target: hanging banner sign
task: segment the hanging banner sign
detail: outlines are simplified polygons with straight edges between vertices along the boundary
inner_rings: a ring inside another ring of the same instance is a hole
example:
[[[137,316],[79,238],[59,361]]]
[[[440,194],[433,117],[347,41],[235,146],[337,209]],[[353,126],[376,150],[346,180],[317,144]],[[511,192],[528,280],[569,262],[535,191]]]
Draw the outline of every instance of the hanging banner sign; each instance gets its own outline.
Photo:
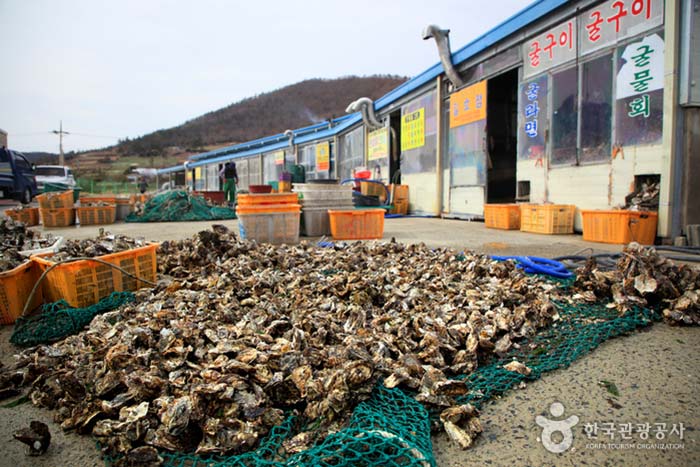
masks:
[[[548,78],[546,74],[530,80],[524,81],[520,87],[520,110],[521,114],[518,140],[519,148],[519,159],[524,160],[536,160],[536,166],[544,166],[545,148],[545,130],[547,111],[547,96]]]
[[[664,12],[664,0],[609,0],[583,13],[579,18],[580,54],[584,55],[613,44],[627,37],[634,36],[663,24]]]
[[[454,128],[466,124],[485,119],[486,115],[487,81],[484,80],[455,93],[450,96],[450,128]]]
[[[285,161],[285,155],[284,151],[277,151],[273,153],[272,152],[275,163],[275,165],[284,165]]]
[[[576,18],[573,18],[527,41],[523,45],[524,69],[524,76],[527,77],[541,72],[571,60],[575,59],[577,43],[576,41],[577,31],[577,25]]]
[[[389,153],[388,150],[389,145],[388,143],[389,139],[388,138],[389,132],[388,128],[384,128],[368,133],[368,160],[370,161],[387,158]]]
[[[421,108],[416,111],[403,115],[401,125],[401,150],[404,151],[421,147],[425,144],[425,108]]]
[[[664,88],[664,41],[657,33],[646,37],[640,42],[633,43],[627,46],[621,56],[624,62],[618,71],[616,87],[616,98],[621,99],[657,90]]]
[[[316,171],[321,172],[330,170],[329,151],[329,142],[325,141],[327,142],[320,143],[316,145],[316,151],[315,155],[316,161]]]

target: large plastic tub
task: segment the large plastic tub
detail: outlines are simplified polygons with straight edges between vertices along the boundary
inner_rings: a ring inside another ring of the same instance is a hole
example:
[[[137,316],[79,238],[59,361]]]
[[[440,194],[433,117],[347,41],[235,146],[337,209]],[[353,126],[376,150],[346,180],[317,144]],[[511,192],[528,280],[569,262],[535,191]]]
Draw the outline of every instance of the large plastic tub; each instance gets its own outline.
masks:
[[[574,221],[575,205],[560,205],[550,204],[544,205],[522,204],[520,206],[521,220],[520,231],[547,234],[571,234],[574,230]]]
[[[330,226],[332,237],[337,240],[376,239],[382,238],[384,226],[384,215],[385,211],[382,209],[364,209],[362,210],[329,210]]]
[[[310,208],[304,207],[302,211],[302,230],[304,235],[313,237],[316,236],[330,235],[331,231],[330,226],[330,220],[328,212],[329,208],[325,207],[315,208]],[[338,207],[338,209],[342,209],[342,207]]]
[[[42,272],[34,261],[28,261],[9,271],[0,273],[0,325],[12,324],[21,314],[32,290]],[[43,303],[42,287],[38,286],[28,310],[32,310],[39,306]]]
[[[516,204],[484,204],[484,210],[485,226],[488,228],[502,229],[507,230],[516,230],[520,229],[520,206]]]
[[[94,225],[111,224],[115,222],[116,218],[116,205],[110,206],[91,206],[77,207],[76,212],[79,223],[84,226],[87,225]]]
[[[587,241],[618,244],[627,244],[631,242],[635,242],[645,245],[653,245],[656,235],[658,216],[656,212],[617,210],[582,210],[583,230],[583,240]]]
[[[321,183],[294,183],[293,190],[295,192],[304,193],[308,191],[327,191],[348,192],[352,192],[352,185],[325,184]]]
[[[300,204],[288,204],[284,205],[271,205],[263,207],[248,207],[240,206],[236,211],[239,223],[239,231],[241,238],[253,240],[262,243],[283,244],[281,243],[291,244],[299,242]]]
[[[5,214],[9,217],[16,221],[22,222],[27,226],[35,226],[39,224],[39,212],[38,208],[33,207],[31,208],[24,208],[20,210],[11,209],[5,210]]]
[[[129,199],[117,199],[116,202],[116,217],[115,215],[117,221],[124,220],[130,213],[134,211],[134,206],[130,204]]]
[[[42,223],[45,228],[49,228],[66,227],[75,224],[75,210],[72,208],[50,209],[44,209],[40,208],[39,210]]]
[[[83,260],[59,265],[48,273],[44,280],[44,296],[48,301],[53,302],[64,299],[72,306],[81,308],[89,306],[94,304],[114,291],[132,291],[147,286],[147,284],[124,274],[119,270],[98,262],[89,260]],[[156,256],[157,244],[152,244],[126,251],[101,256],[97,258],[118,266],[139,277],[155,283],[156,277]],[[32,256],[32,260],[37,263],[42,272],[55,264],[49,257],[37,256]]]
[[[239,207],[248,206],[273,205],[286,204],[297,204],[299,200],[297,193],[272,193],[270,194],[239,194],[237,197],[237,203]]]

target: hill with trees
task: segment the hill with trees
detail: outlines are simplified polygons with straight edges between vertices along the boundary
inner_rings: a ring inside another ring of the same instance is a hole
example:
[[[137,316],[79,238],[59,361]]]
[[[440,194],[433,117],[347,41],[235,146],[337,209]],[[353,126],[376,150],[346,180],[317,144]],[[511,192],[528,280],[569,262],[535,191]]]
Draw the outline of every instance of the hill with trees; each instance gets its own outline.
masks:
[[[391,75],[377,75],[366,77],[349,76],[335,79],[310,79],[269,92],[245,99],[218,110],[210,112],[172,128],[159,130],[137,138],[121,140],[116,149],[122,155],[154,156],[162,154],[168,147],[178,147],[192,151],[206,147],[242,142],[306,126],[343,115],[348,104],[355,99],[365,96],[376,99],[403,83],[408,78]]]

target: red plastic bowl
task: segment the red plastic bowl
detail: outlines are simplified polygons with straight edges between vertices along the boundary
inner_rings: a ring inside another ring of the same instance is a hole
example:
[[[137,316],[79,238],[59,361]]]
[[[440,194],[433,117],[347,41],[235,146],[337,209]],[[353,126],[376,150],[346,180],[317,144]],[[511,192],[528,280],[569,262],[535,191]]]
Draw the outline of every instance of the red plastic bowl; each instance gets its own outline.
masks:
[[[256,194],[271,193],[273,187],[270,185],[249,185],[249,192],[252,193]]]

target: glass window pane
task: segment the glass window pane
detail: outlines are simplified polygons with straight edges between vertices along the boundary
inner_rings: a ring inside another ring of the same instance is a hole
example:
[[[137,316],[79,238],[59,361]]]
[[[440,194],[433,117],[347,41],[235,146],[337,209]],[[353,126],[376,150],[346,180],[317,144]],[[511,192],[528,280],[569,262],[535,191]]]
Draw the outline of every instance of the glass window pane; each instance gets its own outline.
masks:
[[[612,55],[606,55],[583,64],[582,69],[581,153],[580,162],[605,161],[610,158],[611,145],[612,89]]]
[[[552,132],[552,146],[551,161],[552,165],[571,164],[576,163],[577,131],[577,69],[574,67],[552,75],[552,120],[551,124]]]

